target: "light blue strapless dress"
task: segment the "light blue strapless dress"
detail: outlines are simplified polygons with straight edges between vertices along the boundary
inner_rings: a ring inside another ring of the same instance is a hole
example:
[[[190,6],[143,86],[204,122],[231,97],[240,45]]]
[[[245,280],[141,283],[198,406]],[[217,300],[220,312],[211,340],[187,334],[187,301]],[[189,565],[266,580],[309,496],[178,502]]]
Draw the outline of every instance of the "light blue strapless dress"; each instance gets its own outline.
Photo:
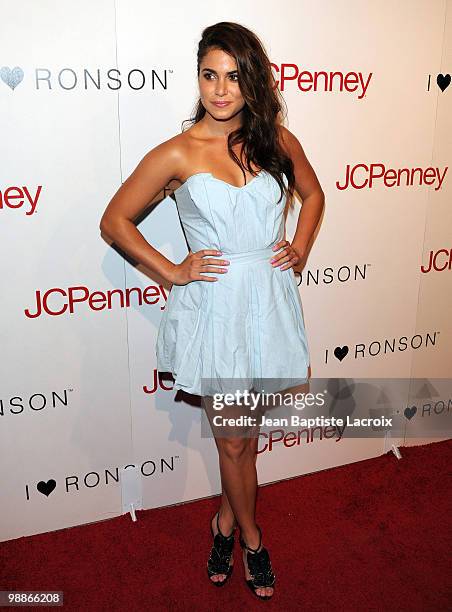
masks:
[[[307,372],[310,361],[301,301],[293,269],[280,270],[280,266],[273,267],[269,260],[279,251],[272,251],[272,246],[284,239],[285,220],[284,215],[285,195],[277,205],[280,194],[279,185],[271,174],[263,170],[243,187],[236,187],[206,172],[194,174],[174,192],[177,208],[190,250],[215,249],[222,251],[223,255],[210,257],[230,260],[226,273],[204,273],[219,278],[216,282],[195,280],[185,285],[172,285],[158,330],[156,346],[157,368],[158,372],[171,372],[175,380],[174,387],[196,395],[210,395],[246,389],[277,391],[307,382]]]

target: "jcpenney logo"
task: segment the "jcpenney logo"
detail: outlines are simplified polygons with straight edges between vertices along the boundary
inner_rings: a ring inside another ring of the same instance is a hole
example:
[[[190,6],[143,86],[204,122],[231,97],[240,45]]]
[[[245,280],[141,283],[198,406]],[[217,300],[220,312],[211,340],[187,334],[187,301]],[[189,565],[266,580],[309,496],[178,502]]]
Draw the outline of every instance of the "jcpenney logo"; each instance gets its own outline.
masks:
[[[59,288],[52,288],[42,293],[39,289],[35,292],[36,302],[32,310],[28,308],[23,311],[28,318],[37,318],[44,314],[52,316],[59,316],[66,313],[73,314],[79,305],[83,305],[94,311],[111,310],[116,302],[122,308],[131,306],[131,296],[135,296],[136,305],[153,305],[162,301],[167,302],[167,293],[162,285],[156,286],[151,285],[143,289],[135,287],[124,290],[118,289],[105,292],[101,291],[90,292],[86,286],[76,286],[65,289]]]
[[[329,92],[334,91],[350,93],[357,93],[357,98],[361,99],[365,96],[371,80],[373,73],[364,74],[360,72],[350,71],[346,73],[338,71],[331,72],[323,71],[314,72],[300,68],[297,64],[289,63],[285,63],[278,65],[271,63],[272,66],[276,73],[276,86],[279,86],[281,91],[285,91],[287,84],[294,84],[299,91],[306,92],[318,92],[316,91]]]
[[[106,69],[75,69],[67,67],[57,69],[35,68],[30,70],[30,82],[34,89],[47,91],[55,89],[72,90],[90,90],[94,89],[101,90],[107,89],[116,91],[123,87],[127,87],[133,90],[141,90],[146,88],[164,90],[168,89],[168,76],[174,72],[170,69],[157,69],[144,70],[137,68],[133,68],[123,73],[118,69],[114,68]],[[0,69],[0,80],[12,90],[25,80],[25,72],[19,65],[12,68],[3,65]]]
[[[422,273],[428,273],[432,271],[437,271],[441,272],[446,270],[451,271],[452,267],[452,248],[446,249],[444,248],[437,251],[430,251],[429,258],[427,266],[421,265],[420,269]]]
[[[306,428],[301,430],[291,431],[286,431],[282,429],[277,429],[266,432],[259,432],[259,447],[256,453],[271,452],[276,448],[280,447],[287,448],[299,446],[303,443],[310,444],[316,440],[321,441],[333,438],[338,442],[342,439],[345,428],[331,425],[326,427]]]
[[[335,182],[338,190],[355,189],[371,189],[376,186],[390,187],[411,186],[435,185],[435,192],[440,189],[448,169],[447,165],[441,173],[439,167],[428,167],[424,169],[420,167],[408,168],[387,168],[383,163],[372,163],[368,165],[364,163],[352,165],[348,164],[346,167],[345,176],[341,185],[339,181]]]
[[[160,388],[164,391],[170,391],[174,390],[173,384],[174,382],[173,376],[169,381],[169,386],[165,385],[159,377],[158,372],[156,368],[154,368],[153,375],[153,379],[151,385],[143,385],[143,392],[146,394],[152,395],[156,393]]]
[[[32,189],[25,186],[11,186],[0,191],[0,211],[7,209],[22,209],[25,213],[26,217],[35,213],[42,188],[42,184]]]

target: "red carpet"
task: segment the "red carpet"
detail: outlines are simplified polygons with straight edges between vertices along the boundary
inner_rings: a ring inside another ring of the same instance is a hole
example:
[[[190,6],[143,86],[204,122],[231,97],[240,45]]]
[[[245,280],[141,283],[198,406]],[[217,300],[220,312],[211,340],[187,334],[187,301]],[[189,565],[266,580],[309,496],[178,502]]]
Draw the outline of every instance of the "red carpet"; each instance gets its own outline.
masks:
[[[392,454],[304,476],[259,488],[258,517],[277,577],[277,587],[273,600],[261,602],[255,599],[244,583],[240,549],[236,541],[235,567],[230,583],[219,589],[209,584],[205,567],[211,543],[208,522],[218,506],[216,498],[155,510],[138,511],[136,524],[127,516],[69,529],[0,543],[0,589],[64,590],[64,610],[100,611],[161,610],[232,610],[242,609],[344,611],[440,611],[452,608],[452,594],[450,573],[451,527],[449,468],[452,457],[452,444],[451,440],[419,447],[401,448],[403,458],[399,460]]]

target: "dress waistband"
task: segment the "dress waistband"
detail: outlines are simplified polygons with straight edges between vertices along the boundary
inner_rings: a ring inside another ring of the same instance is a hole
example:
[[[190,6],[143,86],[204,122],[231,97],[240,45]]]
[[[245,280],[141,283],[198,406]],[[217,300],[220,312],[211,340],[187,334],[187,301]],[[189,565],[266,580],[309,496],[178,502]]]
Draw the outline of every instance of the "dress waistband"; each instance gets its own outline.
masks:
[[[222,255],[217,257],[228,260],[232,263],[252,263],[260,261],[268,261],[279,251],[273,251],[274,245],[260,249],[231,253],[226,252],[222,251]]]

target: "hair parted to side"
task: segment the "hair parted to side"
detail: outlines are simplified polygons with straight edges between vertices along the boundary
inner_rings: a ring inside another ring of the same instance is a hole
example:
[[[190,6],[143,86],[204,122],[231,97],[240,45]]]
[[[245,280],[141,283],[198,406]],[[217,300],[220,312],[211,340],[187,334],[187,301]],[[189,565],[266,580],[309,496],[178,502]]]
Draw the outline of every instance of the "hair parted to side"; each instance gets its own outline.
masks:
[[[287,194],[290,200],[293,194],[295,181],[293,163],[281,147],[278,134],[278,127],[287,114],[285,101],[275,83],[269,59],[262,43],[256,34],[240,24],[232,22],[220,22],[204,29],[198,45],[197,60],[197,73],[199,77],[200,65],[207,52],[213,48],[222,50],[234,57],[237,65],[239,87],[245,102],[242,126],[228,135],[228,153],[244,172],[244,167],[232,149],[234,145],[242,143],[246,170],[252,174],[250,162],[274,176],[281,189],[280,201],[285,191],[283,177],[285,173],[288,183]],[[200,98],[195,106],[192,117],[184,121],[182,125],[187,121],[193,125],[201,120],[206,112]]]

